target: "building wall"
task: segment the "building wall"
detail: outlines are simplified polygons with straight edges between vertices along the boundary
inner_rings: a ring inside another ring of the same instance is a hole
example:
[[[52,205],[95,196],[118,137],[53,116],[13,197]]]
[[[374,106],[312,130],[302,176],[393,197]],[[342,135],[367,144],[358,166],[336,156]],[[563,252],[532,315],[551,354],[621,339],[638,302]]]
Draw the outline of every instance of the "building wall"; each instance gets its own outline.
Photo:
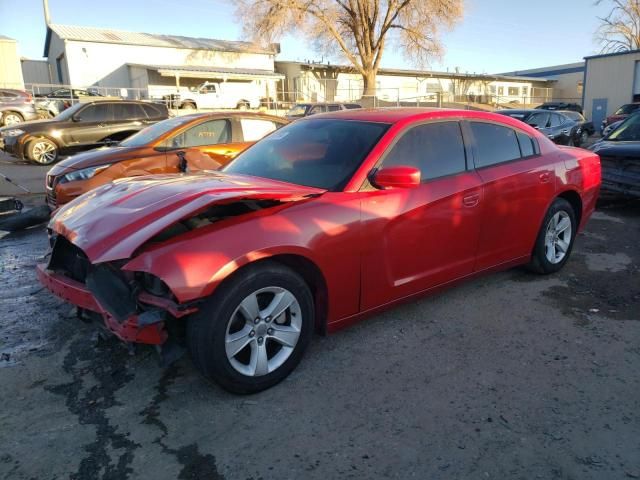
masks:
[[[634,83],[636,62],[640,61],[640,51],[627,54],[615,55],[587,59],[586,76],[584,95],[584,107],[587,118],[593,118],[593,99],[607,99],[606,115],[610,115],[623,104],[632,102],[634,94]]]
[[[50,64],[45,60],[21,59],[21,65],[24,81],[26,86],[30,86],[34,84],[47,85],[57,83],[55,80],[53,71],[50,70]]]
[[[69,73],[65,50],[65,42],[56,35],[52,33],[51,41],[49,47],[49,52],[47,60],[49,64],[49,68],[52,73],[54,81],[53,83],[64,84],[69,84]]]
[[[504,75],[531,77],[539,77],[554,81],[553,90],[553,99],[581,103],[582,95],[582,85],[584,74],[585,62],[577,62],[575,63],[551,66],[504,73]]]
[[[16,41],[12,39],[0,38],[0,86],[7,88],[20,89],[24,89],[24,84],[21,66],[20,63]]]
[[[132,87],[127,68],[122,68],[126,63],[149,65],[185,65],[274,70],[274,56],[270,54],[219,52],[207,50],[183,49],[173,48],[86,42],[67,40],[65,49],[67,62],[69,66],[69,83],[75,86],[105,86]],[[57,37],[56,33],[52,33],[53,37]]]

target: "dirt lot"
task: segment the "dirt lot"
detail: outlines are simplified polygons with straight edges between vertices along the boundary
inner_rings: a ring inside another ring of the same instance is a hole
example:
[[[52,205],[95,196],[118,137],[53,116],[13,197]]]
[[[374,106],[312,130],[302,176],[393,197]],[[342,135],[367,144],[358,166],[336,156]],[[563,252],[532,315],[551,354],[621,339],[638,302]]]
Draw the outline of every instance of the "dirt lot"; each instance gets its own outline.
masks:
[[[405,305],[329,337],[316,337],[303,362],[290,378],[273,389],[250,397],[235,397],[203,381],[186,358],[167,370],[159,368],[153,349],[139,349],[134,357],[117,341],[97,341],[93,328],[72,317],[71,308],[45,292],[35,280],[34,267],[48,248],[42,227],[0,239],[0,380],[0,478],[11,479],[260,479],[337,478],[508,479],[617,479],[640,477],[640,203],[606,200],[577,242],[573,257],[562,273],[544,278],[516,269],[477,280],[438,296]]]

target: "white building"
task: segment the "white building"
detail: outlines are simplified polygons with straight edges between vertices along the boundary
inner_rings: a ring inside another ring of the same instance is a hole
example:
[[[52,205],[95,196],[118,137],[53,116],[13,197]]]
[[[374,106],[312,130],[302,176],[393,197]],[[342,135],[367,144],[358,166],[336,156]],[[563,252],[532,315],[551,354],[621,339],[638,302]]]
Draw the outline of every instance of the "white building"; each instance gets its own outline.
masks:
[[[429,103],[457,103],[461,102],[494,105],[524,105],[539,104],[551,99],[553,82],[541,77],[533,78],[503,75],[492,75],[395,69],[380,69],[377,76],[376,101],[380,104],[387,102],[392,104]],[[276,70],[286,76],[280,87],[281,94],[299,101],[352,101],[361,99],[363,91],[363,79],[350,66],[284,61],[276,61]]]
[[[559,101],[564,101],[570,103],[582,103],[583,84],[585,69],[585,61],[568,64],[559,65],[509,72],[503,75],[520,76],[531,78],[543,78],[554,81],[554,100]]]
[[[108,29],[50,24],[47,30],[44,53],[57,83],[79,88],[94,87],[128,88],[130,97],[137,90],[151,96],[175,92],[177,88],[197,85],[206,80],[217,81],[251,81],[264,85],[265,91],[275,91],[275,82],[283,76],[274,73],[274,60],[279,48],[278,43],[265,48],[246,42],[131,32]]]
[[[0,35],[0,87],[15,89],[24,89],[24,84],[16,40]]]

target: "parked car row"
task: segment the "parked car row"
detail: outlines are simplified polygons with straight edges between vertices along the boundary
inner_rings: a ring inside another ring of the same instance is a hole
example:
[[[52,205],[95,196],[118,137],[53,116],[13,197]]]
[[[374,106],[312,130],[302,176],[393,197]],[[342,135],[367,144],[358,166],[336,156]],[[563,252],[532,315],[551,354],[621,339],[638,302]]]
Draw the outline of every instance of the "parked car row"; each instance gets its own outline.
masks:
[[[547,111],[539,109],[531,110],[503,110],[497,111],[497,113],[518,119],[539,130],[555,143],[562,145],[577,146],[585,145],[589,137],[595,133],[595,129],[592,122],[587,121],[580,113],[571,110],[563,111],[559,110],[553,111]]]
[[[27,121],[35,120],[39,118],[32,95],[24,91],[12,89],[0,89],[0,126],[12,126]]]
[[[345,109],[306,117],[293,122],[251,113],[190,115],[155,123],[116,146],[90,151],[58,164],[46,179],[60,202],[102,184],[59,208],[49,226],[52,249],[48,262],[37,267],[38,278],[50,291],[76,305],[81,318],[98,321],[124,342],[156,345],[166,363],[176,359],[186,346],[201,373],[233,393],[252,393],[271,387],[289,375],[302,358],[315,330],[330,333],[384,308],[484,273],[526,263],[535,272],[547,274],[560,270],[568,261],[576,234],[584,227],[595,207],[600,185],[600,159],[595,153],[575,148],[558,148],[543,131],[507,116],[483,112],[408,108],[404,109]],[[152,173],[123,179],[118,176]]]

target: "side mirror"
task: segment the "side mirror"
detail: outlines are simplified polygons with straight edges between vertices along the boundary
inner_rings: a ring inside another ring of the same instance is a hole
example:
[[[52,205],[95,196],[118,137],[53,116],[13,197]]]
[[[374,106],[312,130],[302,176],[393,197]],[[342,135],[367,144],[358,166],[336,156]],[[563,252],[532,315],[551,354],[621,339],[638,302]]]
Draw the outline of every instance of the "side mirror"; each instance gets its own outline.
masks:
[[[72,121],[75,122],[80,122],[82,120],[81,116],[77,115],[73,115],[71,118]]]
[[[420,185],[421,177],[420,171],[416,167],[402,166],[391,167],[383,168],[375,172],[372,179],[372,183],[377,187],[385,189],[390,188],[414,188]]]

